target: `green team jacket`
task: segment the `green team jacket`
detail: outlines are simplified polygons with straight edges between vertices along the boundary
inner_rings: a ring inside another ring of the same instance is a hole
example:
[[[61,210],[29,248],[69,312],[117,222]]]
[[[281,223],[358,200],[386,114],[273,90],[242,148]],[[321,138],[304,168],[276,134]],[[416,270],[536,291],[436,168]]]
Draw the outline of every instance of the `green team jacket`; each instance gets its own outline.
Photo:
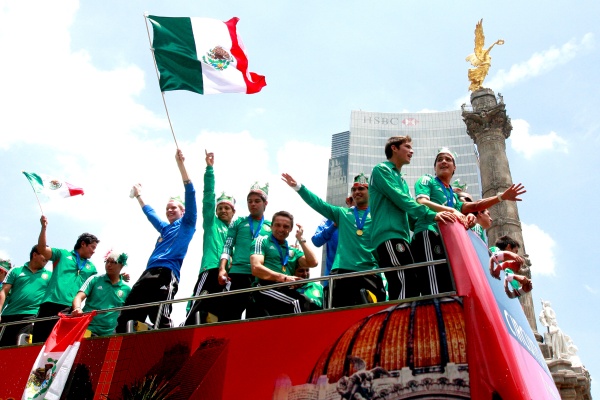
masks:
[[[251,275],[250,256],[252,249],[253,251],[252,243],[254,239],[250,231],[250,216],[239,217],[230,224],[226,240],[223,249],[223,253],[221,258],[230,258],[232,261],[229,273],[235,273]],[[262,226],[258,236],[269,235],[271,232],[270,221],[265,220]],[[253,221],[254,230],[258,227],[258,221]]]
[[[212,166],[207,166],[204,176],[203,203],[202,207],[203,225],[203,254],[201,262],[200,274],[209,269],[218,268],[220,259],[225,241],[227,237],[228,225],[216,217],[216,202],[214,189],[215,185],[214,170]]]
[[[411,196],[406,182],[402,177],[399,171],[391,161],[385,161],[375,166],[372,171],[369,187],[369,199],[373,224],[371,235],[373,247],[376,248],[387,240],[394,239],[401,239],[410,243],[410,232],[409,219],[414,220],[421,219],[433,223],[436,213],[427,207],[416,202]]]
[[[372,224],[371,215],[367,216],[363,230],[363,236],[357,235],[357,227],[353,208],[347,208],[330,205],[311,192],[303,185],[298,192],[302,199],[312,208],[324,217],[333,221],[338,226],[339,236],[338,247],[332,268],[332,272],[340,268],[353,271],[362,271],[376,269],[378,266],[373,254],[373,248],[371,244]],[[358,210],[360,220],[367,210]]]

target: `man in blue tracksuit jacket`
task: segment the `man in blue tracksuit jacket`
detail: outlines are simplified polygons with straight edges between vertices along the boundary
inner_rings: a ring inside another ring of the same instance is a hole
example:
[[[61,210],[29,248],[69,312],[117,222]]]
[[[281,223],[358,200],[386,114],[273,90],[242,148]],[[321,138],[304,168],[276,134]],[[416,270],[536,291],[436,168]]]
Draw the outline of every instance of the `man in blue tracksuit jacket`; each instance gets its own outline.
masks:
[[[184,163],[184,156],[178,148],[176,155],[176,161],[182,177],[185,189],[185,203],[179,198],[171,198],[166,207],[166,215],[168,222],[161,220],[153,208],[143,202],[141,195],[141,184],[134,185],[131,196],[137,199],[144,213],[150,222],[159,233],[155,248],[148,261],[146,269],[132,288],[131,292],[127,299],[125,306],[173,299],[177,291],[182,263],[196,229],[197,211],[194,186],[188,176]],[[121,333],[126,332],[127,321],[134,320],[144,322],[147,316],[157,328],[164,328],[173,327],[170,315],[172,308],[170,304],[139,309],[124,310],[119,317],[116,332]],[[158,314],[159,321],[155,320]]]

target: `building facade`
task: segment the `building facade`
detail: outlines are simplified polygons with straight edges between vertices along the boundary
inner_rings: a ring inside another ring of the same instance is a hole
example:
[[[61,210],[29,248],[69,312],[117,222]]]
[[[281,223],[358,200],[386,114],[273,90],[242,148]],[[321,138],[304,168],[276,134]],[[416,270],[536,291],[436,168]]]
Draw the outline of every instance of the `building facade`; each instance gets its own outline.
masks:
[[[362,172],[368,176],[375,165],[385,160],[384,147],[387,140],[390,136],[408,135],[412,137],[414,153],[411,164],[401,169],[414,195],[414,184],[419,177],[427,173],[434,174],[434,159],[440,147],[449,147],[457,156],[457,169],[453,179],[460,179],[461,184],[468,183],[467,191],[476,199],[481,199],[481,189],[478,159],[475,147],[468,135],[460,110],[454,111],[418,113],[388,113],[357,111],[352,111],[349,131],[334,134],[332,138],[331,157],[329,163],[327,191],[327,201],[332,204],[343,206],[354,177]]]

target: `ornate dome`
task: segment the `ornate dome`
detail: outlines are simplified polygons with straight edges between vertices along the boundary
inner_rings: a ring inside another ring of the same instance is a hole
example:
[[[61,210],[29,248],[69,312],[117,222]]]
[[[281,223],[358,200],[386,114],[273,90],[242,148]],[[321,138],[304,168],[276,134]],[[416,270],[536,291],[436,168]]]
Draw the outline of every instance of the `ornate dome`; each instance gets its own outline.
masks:
[[[444,373],[447,365],[451,363],[467,370],[466,335],[462,304],[459,298],[448,298],[424,300],[399,304],[365,318],[352,326],[341,336],[320,356],[307,382],[317,384],[319,377],[326,375],[329,382],[336,382],[343,377],[348,377],[361,370],[371,370],[377,367],[387,371],[398,371],[408,367],[414,376],[421,374]]]

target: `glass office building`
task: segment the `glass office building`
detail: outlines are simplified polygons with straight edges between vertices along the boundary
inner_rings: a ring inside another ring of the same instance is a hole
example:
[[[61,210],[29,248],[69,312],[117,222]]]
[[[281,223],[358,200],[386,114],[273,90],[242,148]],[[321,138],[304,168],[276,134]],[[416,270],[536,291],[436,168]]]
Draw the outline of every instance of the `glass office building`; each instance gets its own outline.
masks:
[[[414,154],[410,164],[403,167],[402,171],[414,197],[414,184],[419,177],[427,173],[434,175],[434,162],[438,149],[442,147],[449,147],[456,155],[457,168],[453,180],[460,179],[461,184],[468,183],[467,191],[477,200],[481,198],[481,189],[478,159],[475,146],[467,133],[460,110],[455,111],[422,113],[387,113],[356,111],[351,111],[350,130],[332,135],[331,157],[329,163],[327,191],[327,201],[332,204],[343,206],[354,177],[362,172],[369,176],[374,165],[386,160],[384,150],[387,139],[392,136],[409,135],[412,139]]]

